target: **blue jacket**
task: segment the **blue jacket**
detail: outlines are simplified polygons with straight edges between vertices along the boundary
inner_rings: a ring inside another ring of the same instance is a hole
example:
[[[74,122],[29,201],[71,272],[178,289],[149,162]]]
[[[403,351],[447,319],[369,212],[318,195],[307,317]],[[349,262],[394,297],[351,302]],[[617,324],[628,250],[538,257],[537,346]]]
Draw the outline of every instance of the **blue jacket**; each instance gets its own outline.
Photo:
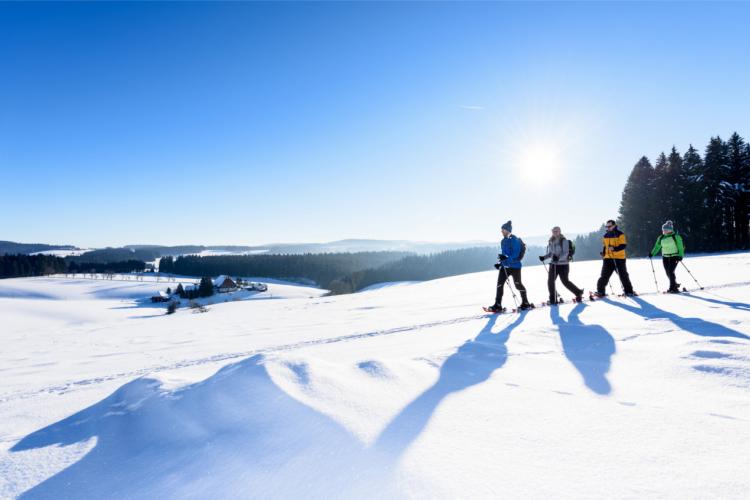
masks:
[[[519,258],[521,251],[521,244],[518,238],[513,233],[508,237],[504,237],[501,241],[501,253],[506,255],[509,257],[503,263],[504,266],[508,268],[519,269],[523,266]]]

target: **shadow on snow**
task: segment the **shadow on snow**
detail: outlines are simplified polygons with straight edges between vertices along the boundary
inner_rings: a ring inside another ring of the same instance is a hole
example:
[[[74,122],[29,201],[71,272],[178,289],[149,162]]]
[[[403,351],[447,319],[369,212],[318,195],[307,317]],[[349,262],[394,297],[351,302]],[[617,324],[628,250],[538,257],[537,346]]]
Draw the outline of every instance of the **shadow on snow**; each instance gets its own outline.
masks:
[[[140,378],[127,383],[105,399],[69,417],[26,436],[11,448],[12,452],[83,443],[95,438],[95,445],[82,459],[27,491],[20,498],[200,498],[215,497],[272,498],[313,497],[337,498],[400,497],[393,475],[401,455],[420,434],[444,397],[485,381],[508,360],[506,344],[511,331],[523,321],[523,313],[496,335],[490,332],[498,316],[492,316],[474,339],[466,342],[442,364],[439,380],[401,411],[382,432],[374,445],[368,447],[334,420],[289,396],[272,381],[261,354],[224,367],[206,380],[175,391],[165,391],[156,379]]]
[[[582,323],[578,316],[586,306],[579,302],[569,314],[567,321],[560,318],[559,307],[550,307],[550,316],[553,323],[558,327],[562,345],[566,358],[570,361],[582,376],[587,387],[597,394],[606,395],[611,392],[611,386],[606,376],[610,368],[612,355],[616,352],[615,341],[605,328],[599,325]]]
[[[486,325],[474,339],[468,340],[442,364],[438,380],[400,412],[381,433],[373,448],[383,451],[392,456],[400,456],[423,430],[438,405],[449,395],[486,381],[494,371],[502,367],[508,359],[508,353],[506,344],[512,331],[525,319],[526,312],[521,312],[515,320],[495,335],[491,331],[498,316],[492,315]]]
[[[639,307],[632,306],[619,301],[608,299],[602,299],[607,303],[643,317],[647,319],[667,319],[680,329],[687,331],[695,335],[707,337],[725,337],[745,339],[750,340],[750,336],[724,326],[720,324],[704,320],[700,318],[686,318],[659,308],[641,298],[637,297],[630,297]]]
[[[736,309],[746,311],[750,311],[750,304],[746,303],[739,302],[725,301],[695,295],[687,293],[680,296],[701,300],[712,303],[716,304],[730,307]]]

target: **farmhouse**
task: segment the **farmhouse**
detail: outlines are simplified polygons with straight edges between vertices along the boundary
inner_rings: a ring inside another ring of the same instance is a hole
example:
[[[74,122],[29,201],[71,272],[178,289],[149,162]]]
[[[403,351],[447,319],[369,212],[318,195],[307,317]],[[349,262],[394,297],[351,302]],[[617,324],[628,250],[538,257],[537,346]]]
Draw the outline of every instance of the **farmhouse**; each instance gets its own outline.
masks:
[[[232,279],[226,275],[222,275],[217,278],[213,281],[213,285],[217,292],[221,293],[234,291],[238,289],[237,283]]]
[[[151,297],[151,301],[155,303],[160,302],[168,302],[170,298],[170,297],[167,293],[163,291],[159,291],[157,294]]]

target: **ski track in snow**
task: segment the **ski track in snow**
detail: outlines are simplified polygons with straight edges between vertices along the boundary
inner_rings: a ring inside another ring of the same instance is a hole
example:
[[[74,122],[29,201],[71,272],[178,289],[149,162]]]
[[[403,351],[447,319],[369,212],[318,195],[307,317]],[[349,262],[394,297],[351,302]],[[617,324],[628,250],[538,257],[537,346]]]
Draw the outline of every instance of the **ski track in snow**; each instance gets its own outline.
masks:
[[[35,390],[9,394],[0,397],[0,402],[6,402],[31,397],[45,393],[64,393],[77,387],[106,382],[122,378],[136,377],[168,370],[173,370],[201,365],[214,363],[261,354],[267,354],[293,350],[313,346],[352,341],[368,338],[411,332],[415,332],[434,327],[457,324],[487,318],[487,313],[441,321],[354,334],[322,339],[303,341],[295,343],[269,347],[262,349],[218,354],[201,358],[189,359],[170,364],[154,366],[137,370],[70,382],[61,385],[51,386]]]
[[[223,353],[205,357],[182,360],[175,363],[160,365],[98,377],[73,381],[58,385],[45,387],[31,391],[12,393],[0,396],[0,403],[29,398],[42,394],[62,394],[78,388],[111,381],[123,378],[140,377],[148,374],[209,364],[261,354],[268,354],[289,351],[314,346],[338,343],[403,333],[415,333],[426,329],[463,323],[491,317],[490,312],[468,316],[433,322],[341,336],[322,339],[310,340],[253,350]],[[698,292],[711,293],[707,290],[725,289],[750,285],[750,281],[745,281],[712,286],[707,286],[702,289],[690,290],[686,293]],[[660,332],[655,332],[632,335],[618,340],[629,341],[646,336],[663,335],[680,329],[676,327]],[[628,297],[617,296],[591,302],[584,299],[584,303],[590,305],[597,302],[605,303],[612,300],[621,301],[632,300]],[[661,292],[641,293],[638,297],[663,295]],[[548,350],[543,352],[525,352],[524,355],[549,354]],[[547,310],[547,306],[526,311],[527,314],[539,310]],[[499,315],[501,317],[515,317],[517,313],[508,313]],[[655,318],[650,321],[670,321],[663,318]],[[574,305],[568,301],[561,306]]]

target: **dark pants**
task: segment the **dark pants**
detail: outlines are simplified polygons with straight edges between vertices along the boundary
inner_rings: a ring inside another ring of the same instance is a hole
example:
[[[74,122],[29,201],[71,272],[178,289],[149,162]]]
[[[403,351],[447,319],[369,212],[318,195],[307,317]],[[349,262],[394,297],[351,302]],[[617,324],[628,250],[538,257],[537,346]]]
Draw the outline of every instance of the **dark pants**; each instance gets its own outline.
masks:
[[[512,277],[516,288],[520,293],[523,305],[528,304],[526,289],[525,288],[521,281],[521,269],[501,267],[499,271],[497,286],[495,305],[500,306],[502,303],[504,285],[508,278]]]
[[[633,290],[626,267],[626,259],[604,259],[600,278],[597,283],[597,292],[602,295],[605,294],[605,288],[608,283],[613,272],[617,271],[625,293],[632,294]]]
[[[569,265],[564,265],[550,264],[548,271],[548,287],[550,299],[550,302],[556,302],[556,278],[559,276],[562,283],[565,287],[577,297],[579,297],[584,292],[575,285],[568,279],[569,273]]]
[[[669,289],[672,291],[676,291],[679,290],[679,286],[676,280],[676,276],[675,271],[677,267],[679,262],[678,257],[674,256],[675,257],[663,257],[663,265],[667,275],[669,279],[670,285]]]

